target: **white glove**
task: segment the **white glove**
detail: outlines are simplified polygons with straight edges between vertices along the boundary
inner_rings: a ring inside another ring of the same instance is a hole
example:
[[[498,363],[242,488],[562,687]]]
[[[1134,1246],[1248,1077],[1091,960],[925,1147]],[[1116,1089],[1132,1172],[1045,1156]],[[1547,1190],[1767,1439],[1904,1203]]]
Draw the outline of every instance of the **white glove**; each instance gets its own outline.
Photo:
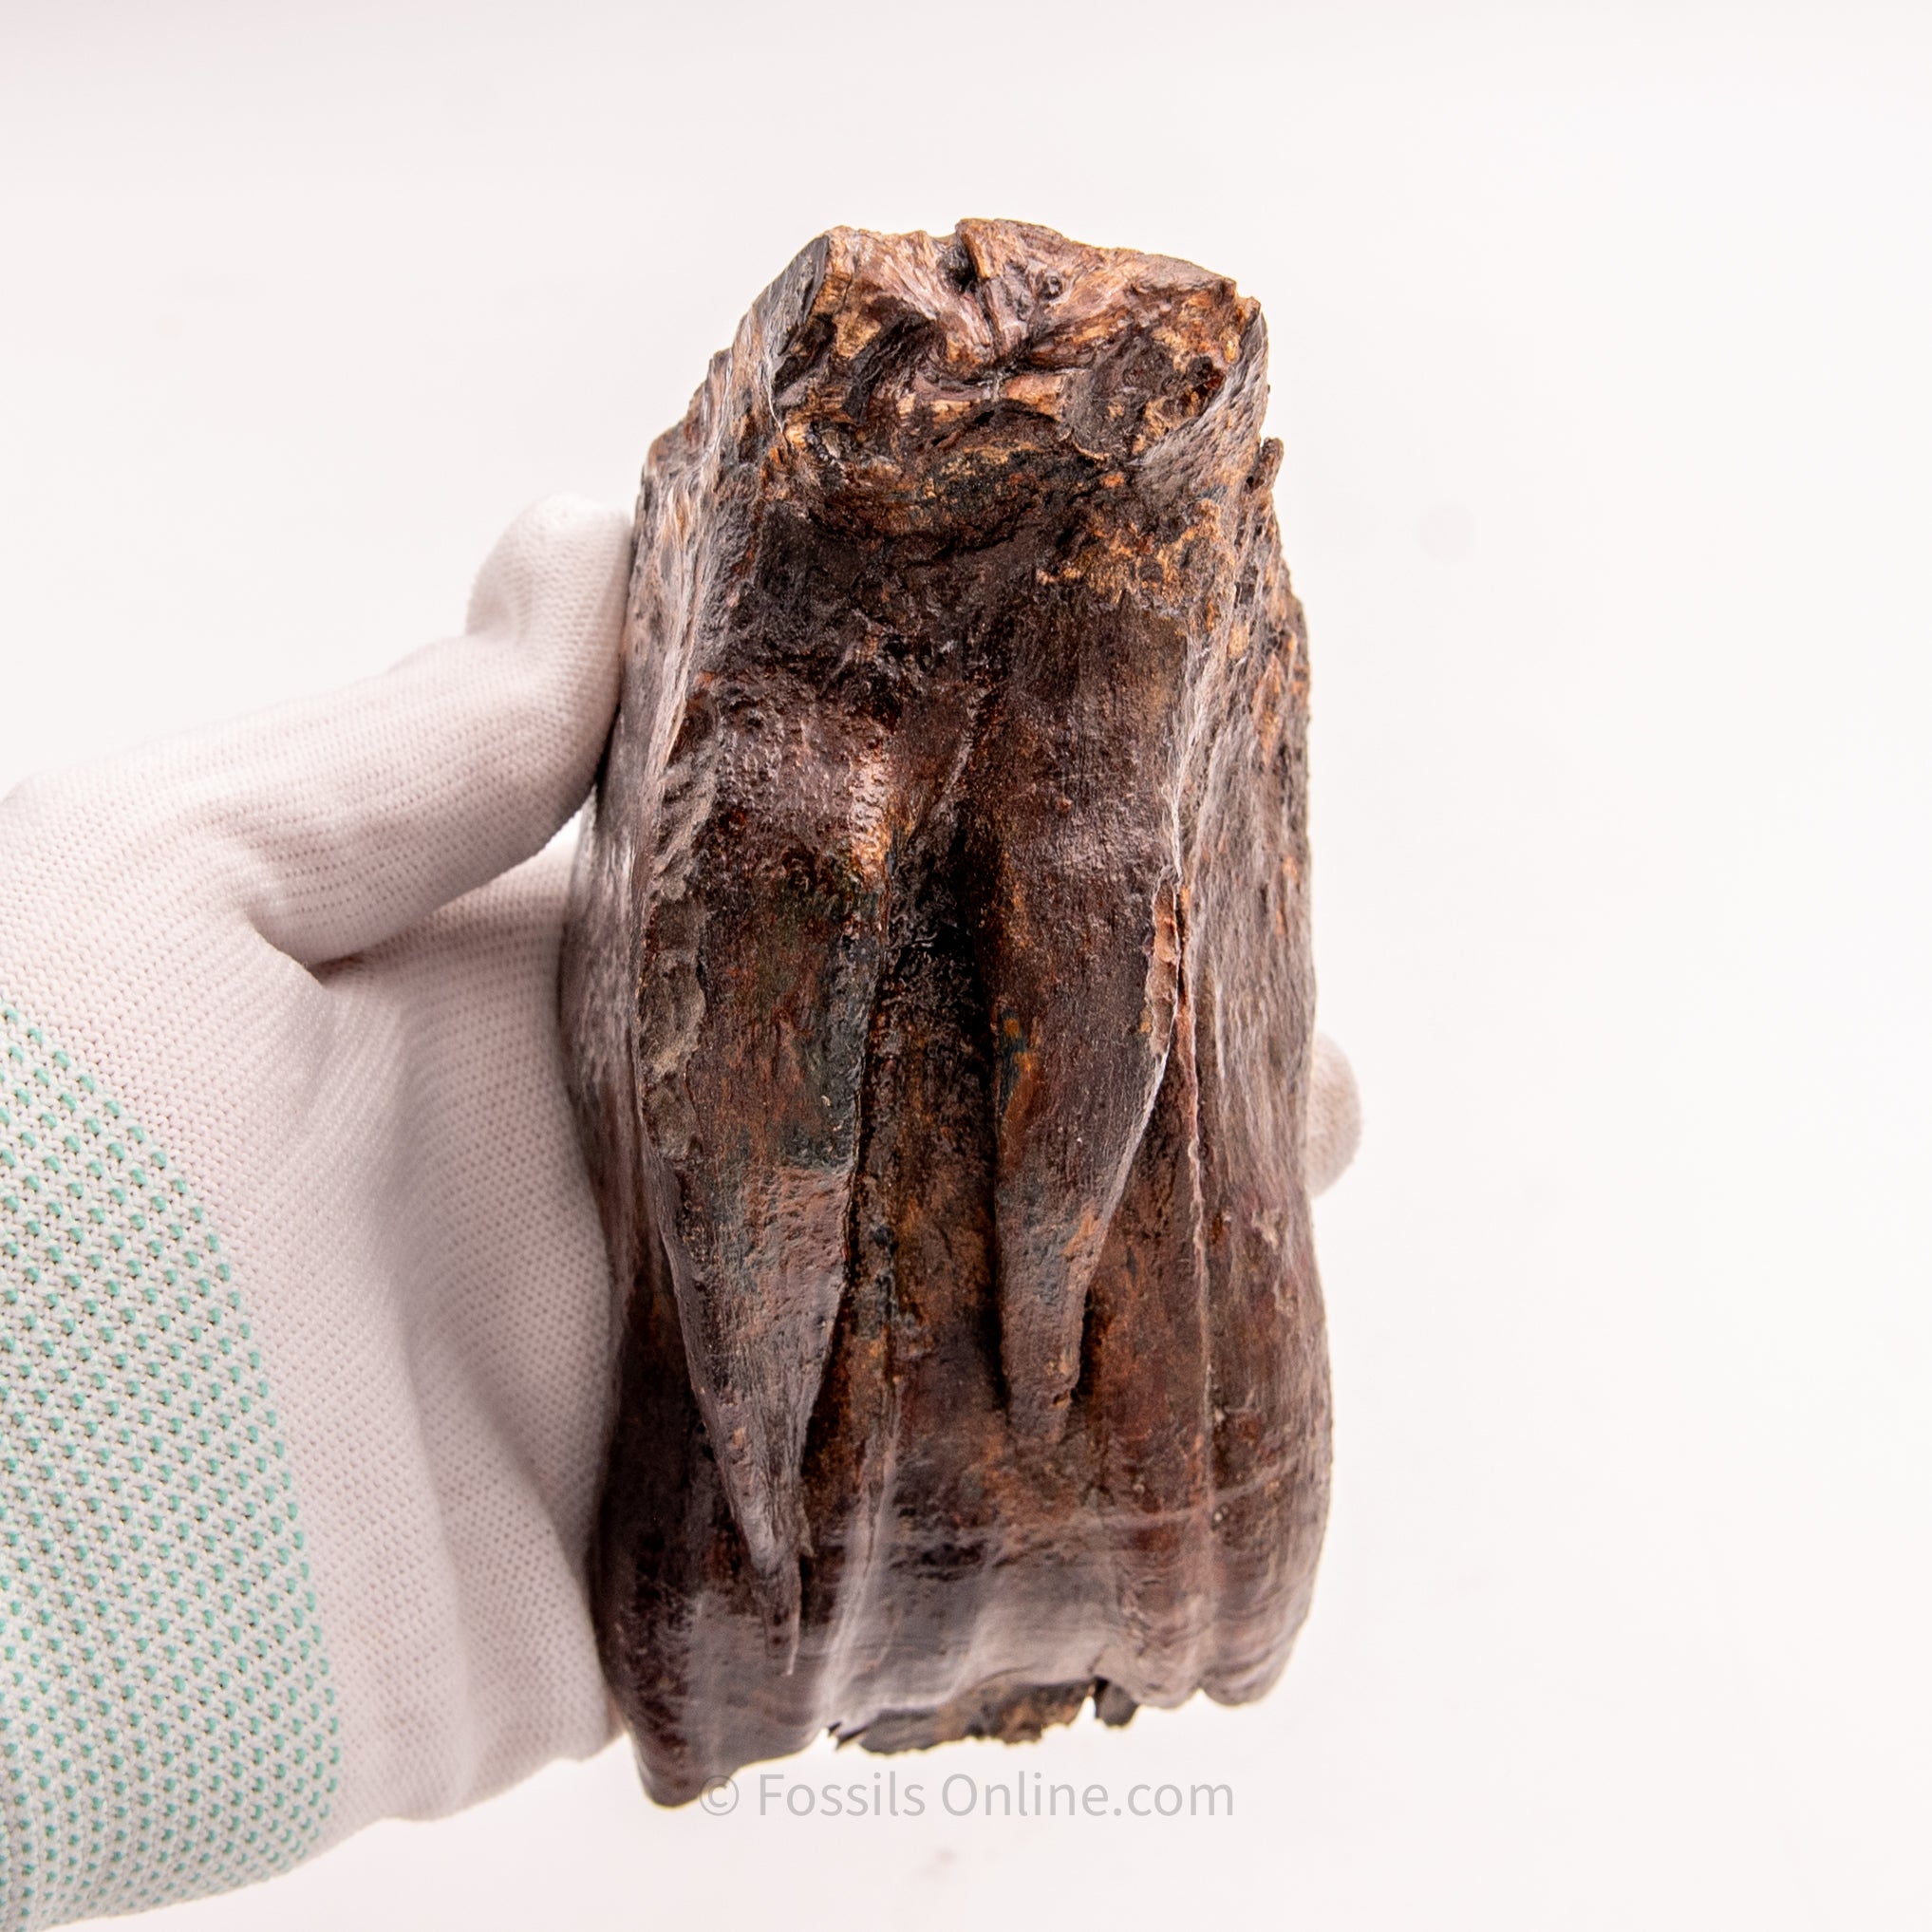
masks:
[[[519,517],[480,572],[464,636],[422,649],[383,678],[94,766],[28,780],[0,812],[0,1922],[41,1925],[218,1890],[277,1870],[384,1815],[440,1815],[499,1791],[555,1756],[590,1754],[612,1733],[582,1585],[614,1344],[604,1250],[562,1081],[554,974],[569,855],[537,853],[584,798],[612,717],[629,544],[625,517],[561,498]]]
[[[449,1813],[612,1735],[582,1584],[616,1345],[602,1241],[564,1088],[554,980],[569,855],[537,854],[585,797],[614,708],[630,533],[614,512],[557,498],[517,519],[480,572],[466,632],[348,690],[24,785],[0,804],[0,1923],[39,1926],[217,1891],[280,1870],[380,1817]],[[1322,1042],[1311,1106],[1310,1179],[1325,1186],[1353,1153],[1356,1115],[1346,1061]]]

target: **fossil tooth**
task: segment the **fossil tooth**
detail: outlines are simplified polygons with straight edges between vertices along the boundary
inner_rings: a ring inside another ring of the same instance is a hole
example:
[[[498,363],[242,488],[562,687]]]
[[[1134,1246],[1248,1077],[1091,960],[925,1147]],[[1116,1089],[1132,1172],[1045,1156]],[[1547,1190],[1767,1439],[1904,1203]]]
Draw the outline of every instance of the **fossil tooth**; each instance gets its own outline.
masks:
[[[562,1022],[625,1330],[591,1581],[603,1660],[654,1796],[683,1803],[710,1778],[834,1732],[875,1751],[1037,1734],[1092,1701],[1110,1724],[1203,1690],[1232,1702],[1268,1688],[1305,1614],[1328,1496],[1327,1369],[1304,1172],[1312,1012],[1305,827],[1306,653],[1268,497],[1280,446],[1262,441],[1266,337],[1258,306],[1224,277],[1167,257],[1084,247],[1041,227],[971,219],[945,237],[830,231],[762,293],[644,472],[620,709],[580,857],[565,949]]]

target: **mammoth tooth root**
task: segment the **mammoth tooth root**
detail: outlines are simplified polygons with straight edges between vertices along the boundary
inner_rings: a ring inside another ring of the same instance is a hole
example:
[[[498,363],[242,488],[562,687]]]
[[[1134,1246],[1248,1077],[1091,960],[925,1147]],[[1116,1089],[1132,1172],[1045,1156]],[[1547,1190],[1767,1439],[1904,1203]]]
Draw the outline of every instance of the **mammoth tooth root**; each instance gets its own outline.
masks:
[[[1326,1503],[1327,1372],[1307,1213],[1304,1137],[1312,1005],[1305,891],[1305,646],[1268,498],[1280,446],[1262,442],[1266,336],[1258,306],[1210,272],[1004,221],[966,221],[949,236],[830,231],[761,294],[645,471],[619,711],[579,863],[566,941],[564,1022],[578,1109],[628,1312],[591,1574],[600,1649],[650,1791],[667,1803],[831,1728],[875,1750],[1038,1733],[1089,1700],[1114,1724],[1144,1701],[1258,1695],[1280,1670],[1304,1609]]]

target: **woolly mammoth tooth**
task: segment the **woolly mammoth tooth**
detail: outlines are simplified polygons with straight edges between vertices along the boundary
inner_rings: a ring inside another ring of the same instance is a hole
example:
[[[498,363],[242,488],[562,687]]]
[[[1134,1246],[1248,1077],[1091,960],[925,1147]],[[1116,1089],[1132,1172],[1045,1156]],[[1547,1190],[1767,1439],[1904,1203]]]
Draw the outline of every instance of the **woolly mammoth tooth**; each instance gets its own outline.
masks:
[[[1208,270],[1004,221],[964,221],[951,235],[824,234],[755,302],[679,424],[653,444],[643,479],[619,709],[573,890],[563,1001],[573,1087],[625,1310],[620,1382],[590,1582],[601,1656],[653,1796],[685,1803],[711,1778],[835,1735],[881,1751],[1038,1733],[1093,1699],[1116,1723],[1141,1702],[1259,1696],[1282,1666],[1305,1610],[1328,1489],[1327,1373],[1307,1211],[1304,1105],[1313,997],[1306,910],[1306,654],[1268,495],[1280,446],[1264,442],[1266,336],[1257,304]]]

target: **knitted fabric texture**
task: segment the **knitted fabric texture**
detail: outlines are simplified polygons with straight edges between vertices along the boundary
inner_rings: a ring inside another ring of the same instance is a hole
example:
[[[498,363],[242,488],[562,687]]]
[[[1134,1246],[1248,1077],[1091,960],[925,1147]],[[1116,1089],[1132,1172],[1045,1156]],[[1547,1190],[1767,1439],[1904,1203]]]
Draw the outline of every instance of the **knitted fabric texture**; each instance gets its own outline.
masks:
[[[287,1454],[238,1283],[186,1178],[103,1088],[9,1004],[0,1004],[0,1926],[35,1927],[198,1896],[272,1874],[309,1854],[328,1818],[339,1757],[331,1689]]]

